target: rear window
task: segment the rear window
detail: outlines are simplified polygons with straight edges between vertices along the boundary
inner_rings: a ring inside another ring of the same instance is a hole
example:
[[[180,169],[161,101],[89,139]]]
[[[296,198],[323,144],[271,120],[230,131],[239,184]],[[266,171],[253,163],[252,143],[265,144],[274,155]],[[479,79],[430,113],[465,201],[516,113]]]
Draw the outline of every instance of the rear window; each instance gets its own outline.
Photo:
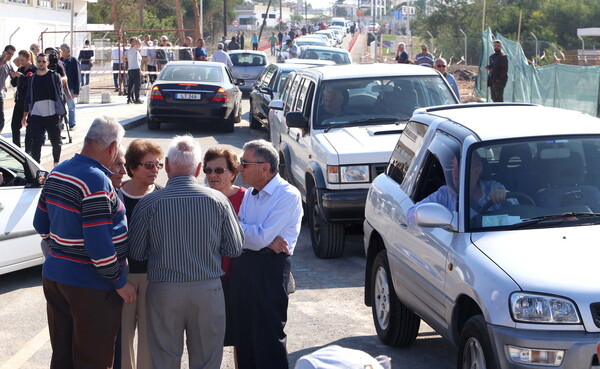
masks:
[[[263,66],[267,65],[267,58],[262,55],[253,54],[247,53],[243,53],[241,54],[231,54],[230,57],[232,62],[234,66],[250,67],[259,66]]]
[[[210,67],[198,65],[188,65],[182,66],[168,65],[161,73],[158,80],[169,81],[182,81],[205,82],[222,82],[223,80],[221,70],[219,67]]]
[[[300,55],[300,59],[307,59],[328,60],[332,61],[336,64],[350,64],[350,60],[347,53],[340,52],[319,50],[313,49],[307,49]]]

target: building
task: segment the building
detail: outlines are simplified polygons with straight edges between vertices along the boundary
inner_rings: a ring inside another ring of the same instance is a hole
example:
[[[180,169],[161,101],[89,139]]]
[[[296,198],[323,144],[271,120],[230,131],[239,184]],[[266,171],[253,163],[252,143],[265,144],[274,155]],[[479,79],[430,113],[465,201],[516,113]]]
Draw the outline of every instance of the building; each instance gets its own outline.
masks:
[[[87,24],[87,4],[94,0],[0,0],[0,6],[2,10],[0,14],[0,45],[12,44],[18,49],[28,49],[32,43],[41,43],[44,47],[51,46],[57,46],[63,43],[71,44],[71,26],[76,31],[86,30]],[[73,46],[81,46],[86,37],[86,33],[73,33]]]
[[[267,15],[267,5],[247,3],[236,8],[237,19],[236,17],[238,28],[230,26],[230,30],[246,30],[255,31],[259,29],[262,24],[263,19],[266,19],[265,27],[277,27],[280,17],[280,13],[282,21],[286,23],[291,21],[292,9],[288,7],[282,7],[280,11],[280,6],[271,6]]]

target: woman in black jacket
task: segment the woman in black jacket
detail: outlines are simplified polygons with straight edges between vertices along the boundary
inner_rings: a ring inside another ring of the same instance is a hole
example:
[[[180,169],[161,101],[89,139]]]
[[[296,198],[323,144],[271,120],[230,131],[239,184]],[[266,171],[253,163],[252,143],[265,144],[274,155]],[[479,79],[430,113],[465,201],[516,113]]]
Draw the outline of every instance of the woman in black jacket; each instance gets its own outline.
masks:
[[[16,87],[15,102],[11,123],[12,135],[13,142],[16,146],[21,147],[20,142],[20,131],[22,127],[21,122],[23,115],[29,82],[29,78],[36,73],[37,68],[33,63],[35,57],[31,51],[27,50],[20,50],[17,59],[19,66],[17,72],[21,74],[17,77],[11,79],[11,86]],[[25,145],[27,151],[28,148],[27,141]]]

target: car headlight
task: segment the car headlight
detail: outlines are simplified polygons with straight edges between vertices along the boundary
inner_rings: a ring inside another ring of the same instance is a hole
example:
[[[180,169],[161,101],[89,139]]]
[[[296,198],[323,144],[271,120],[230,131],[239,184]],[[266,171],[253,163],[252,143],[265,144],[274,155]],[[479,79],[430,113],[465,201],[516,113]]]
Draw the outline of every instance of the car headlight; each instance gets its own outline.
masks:
[[[327,166],[327,174],[328,182],[333,183],[357,183],[364,182],[368,183],[370,180],[369,165],[355,165],[351,166]]]
[[[575,324],[580,323],[579,315],[575,306],[572,302],[564,298],[528,293],[513,293],[510,298],[510,305],[513,318],[515,321],[531,323],[569,324]]]

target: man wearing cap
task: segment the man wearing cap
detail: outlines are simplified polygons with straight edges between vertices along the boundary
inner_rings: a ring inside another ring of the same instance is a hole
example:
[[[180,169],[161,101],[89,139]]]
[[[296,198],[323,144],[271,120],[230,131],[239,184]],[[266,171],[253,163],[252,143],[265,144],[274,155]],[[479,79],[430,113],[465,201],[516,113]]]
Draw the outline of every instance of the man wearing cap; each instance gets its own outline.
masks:
[[[214,62],[220,62],[224,64],[230,69],[233,67],[233,63],[232,63],[231,59],[227,53],[223,51],[224,47],[223,43],[218,43],[217,46],[217,51],[212,55],[211,60]]]
[[[489,63],[485,68],[489,71],[487,84],[490,88],[491,94],[491,98],[493,102],[503,102],[503,94],[508,78],[507,71],[508,73],[508,59],[506,54],[502,50],[502,45],[501,41],[497,40],[493,42],[494,53],[489,58]]]

